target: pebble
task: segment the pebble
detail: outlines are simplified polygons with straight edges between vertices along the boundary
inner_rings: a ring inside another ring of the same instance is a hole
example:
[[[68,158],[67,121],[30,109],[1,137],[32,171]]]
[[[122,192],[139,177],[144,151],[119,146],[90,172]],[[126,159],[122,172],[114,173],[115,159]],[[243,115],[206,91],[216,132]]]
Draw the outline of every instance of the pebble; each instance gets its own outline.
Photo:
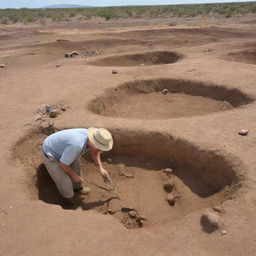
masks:
[[[57,64],[56,67],[58,68],[62,65],[59,64]]]
[[[171,175],[173,173],[173,169],[169,168],[167,168],[163,170],[165,173]]]
[[[222,234],[220,235],[226,235],[227,231],[226,233],[226,230],[222,230],[220,233]]]
[[[164,95],[168,94],[169,93],[168,89],[163,89],[162,92]]]
[[[110,158],[108,158],[107,161],[109,164],[112,163],[113,160]]]
[[[120,72],[117,70],[112,70],[112,74],[118,74]]]
[[[136,218],[137,216],[137,212],[133,210],[131,211],[128,212],[128,213],[131,218]]]
[[[63,105],[62,107],[61,105],[61,110],[64,111],[65,111],[70,107],[67,105]]]
[[[58,112],[57,110],[52,110],[49,114],[50,117],[53,118],[57,117],[59,113]]]
[[[201,217],[201,219],[206,221],[206,222],[212,226],[217,227],[219,226],[219,219],[218,215],[214,214],[216,213],[208,212],[204,212]]]
[[[51,106],[47,105],[45,107],[46,114],[47,113],[51,112],[52,109]]]
[[[176,198],[173,194],[169,193],[168,193],[166,197],[166,199],[171,206],[174,206],[175,204],[175,198]]]
[[[246,136],[248,134],[249,130],[247,129],[244,129],[240,130],[238,134],[242,136]]]
[[[212,207],[213,210],[217,212],[222,213],[224,212],[223,208],[219,206],[216,206]]]
[[[7,67],[3,64],[0,64],[0,68],[5,68]]]

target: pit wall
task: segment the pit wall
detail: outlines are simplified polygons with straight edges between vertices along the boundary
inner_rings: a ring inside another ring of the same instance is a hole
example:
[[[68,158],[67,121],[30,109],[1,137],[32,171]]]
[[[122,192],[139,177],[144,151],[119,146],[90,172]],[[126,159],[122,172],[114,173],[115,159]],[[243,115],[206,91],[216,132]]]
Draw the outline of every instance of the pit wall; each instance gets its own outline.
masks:
[[[170,135],[154,132],[145,133],[141,132],[122,130],[111,130],[114,138],[114,148],[110,154],[124,154],[134,156],[143,156],[156,157],[161,159],[174,161],[181,165],[189,167],[188,169],[201,176],[208,186],[209,185],[216,193],[227,187],[239,188],[241,183],[245,178],[244,168],[240,160],[225,153],[215,150],[208,151],[197,147],[187,141],[175,138]]]

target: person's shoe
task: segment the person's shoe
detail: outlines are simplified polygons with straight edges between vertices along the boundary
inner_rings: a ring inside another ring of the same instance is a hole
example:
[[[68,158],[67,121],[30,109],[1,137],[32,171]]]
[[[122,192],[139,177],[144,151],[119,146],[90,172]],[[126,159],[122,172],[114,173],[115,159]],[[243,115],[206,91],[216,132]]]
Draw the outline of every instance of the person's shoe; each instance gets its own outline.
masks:
[[[80,193],[78,194],[84,195],[88,194],[91,190],[89,187],[80,187],[82,188],[74,189],[75,194],[76,193]]]

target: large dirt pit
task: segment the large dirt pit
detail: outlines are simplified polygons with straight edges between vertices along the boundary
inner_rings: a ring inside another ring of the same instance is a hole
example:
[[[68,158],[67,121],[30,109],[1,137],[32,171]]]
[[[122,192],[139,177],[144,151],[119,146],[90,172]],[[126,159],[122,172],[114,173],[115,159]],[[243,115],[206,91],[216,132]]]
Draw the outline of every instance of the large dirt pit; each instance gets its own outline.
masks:
[[[225,87],[216,85],[193,81],[169,79],[158,79],[154,80],[143,80],[125,83],[115,88],[108,89],[103,95],[96,98],[91,101],[88,106],[89,110],[97,114],[112,117],[142,119],[165,119],[192,116],[203,115],[215,112],[229,110],[252,102],[252,99],[237,89],[228,89]]]
[[[240,186],[244,176],[239,161],[230,157],[226,158],[217,152],[202,150],[184,141],[175,140],[168,135],[156,133],[150,134],[128,131],[112,131],[115,143],[115,148],[111,152],[102,154],[103,165],[109,172],[114,184],[104,183],[95,166],[86,154],[82,159],[82,175],[85,181],[85,185],[91,188],[90,194],[83,197],[77,197],[77,203],[70,208],[65,203],[60,196],[54,184],[41,161],[40,152],[40,146],[46,135],[52,132],[46,129],[40,129],[32,131],[17,143],[14,149],[14,156],[24,164],[27,177],[27,192],[33,200],[39,199],[47,203],[60,205],[65,209],[95,210],[101,213],[116,217],[128,228],[151,227],[158,225],[176,225],[177,221],[194,211],[220,205],[226,200],[234,197],[237,190]]]
[[[181,59],[182,55],[175,52],[162,51],[158,51],[156,52],[152,52],[137,54],[124,55],[116,56],[112,56],[104,58],[94,61],[90,63],[91,65],[104,66],[145,66],[154,65],[167,64],[174,63]]]

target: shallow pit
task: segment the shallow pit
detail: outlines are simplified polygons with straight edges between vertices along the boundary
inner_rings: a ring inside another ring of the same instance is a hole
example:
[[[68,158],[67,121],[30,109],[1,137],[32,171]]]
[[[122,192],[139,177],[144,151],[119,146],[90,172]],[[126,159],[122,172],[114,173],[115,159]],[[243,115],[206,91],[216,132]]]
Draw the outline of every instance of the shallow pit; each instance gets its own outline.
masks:
[[[146,66],[153,65],[168,64],[177,62],[178,60],[182,58],[182,55],[175,52],[161,51],[158,51],[154,52],[150,52],[138,54],[121,55],[117,56],[112,56],[96,60],[97,61],[90,62],[91,65],[102,66]]]
[[[256,64],[256,48],[252,49],[250,49],[241,51],[228,53],[225,57],[227,59],[233,61],[247,63],[252,64]]]
[[[186,80],[166,79],[158,79],[154,80],[137,80],[133,82],[128,82],[118,86],[118,87],[107,89],[102,95],[95,98],[89,103],[88,108],[91,111],[97,114],[111,117],[143,119],[165,119],[191,116],[204,115],[216,112],[229,110],[253,102],[252,98],[237,89],[229,89],[225,87],[207,83]],[[165,89],[169,90],[167,94],[162,93]]]
[[[225,156],[216,151],[208,151],[200,149],[185,141],[174,139],[167,134],[153,133],[145,133],[136,131],[112,130],[115,146],[112,151],[102,155],[103,164],[110,174],[115,186],[104,182],[91,161],[88,155],[82,158],[83,177],[85,181],[85,185],[91,187],[91,193],[83,198],[77,198],[77,203],[70,208],[64,203],[41,161],[40,154],[40,146],[47,133],[45,129],[38,129],[32,131],[18,142],[14,149],[14,155],[25,167],[27,179],[27,191],[31,198],[35,200],[39,199],[47,203],[60,205],[65,209],[73,209],[94,210],[117,218],[128,228],[139,228],[144,226],[167,225],[173,225],[185,216],[192,212],[222,204],[226,200],[234,197],[244,178],[243,167],[238,159],[234,158],[229,155]],[[170,194],[174,201],[166,201]]]

